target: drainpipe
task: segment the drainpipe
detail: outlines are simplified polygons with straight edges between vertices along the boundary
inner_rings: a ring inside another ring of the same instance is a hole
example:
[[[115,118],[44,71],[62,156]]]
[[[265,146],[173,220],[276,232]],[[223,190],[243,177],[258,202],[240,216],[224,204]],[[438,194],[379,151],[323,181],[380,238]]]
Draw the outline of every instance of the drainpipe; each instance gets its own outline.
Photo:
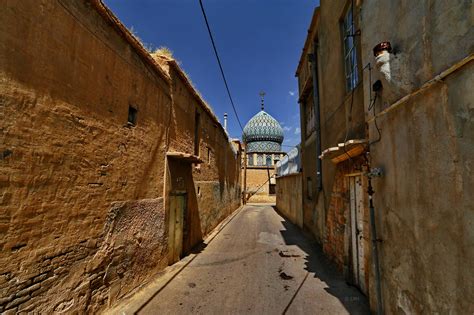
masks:
[[[373,203],[373,196],[375,192],[373,189],[371,181],[373,177],[380,177],[383,172],[379,169],[375,168],[370,170],[368,174],[368,188],[369,206],[370,226],[370,230],[372,246],[372,259],[374,268],[375,280],[376,297],[377,305],[377,315],[382,315],[383,313],[382,301],[381,282],[381,278],[379,265],[378,244],[379,240],[377,238],[375,218],[375,211]]]
[[[317,180],[317,184],[318,192],[322,190],[323,185],[322,180],[322,162],[320,158],[322,153],[321,144],[320,113],[319,87],[318,82],[317,53],[317,49],[318,45],[317,41],[313,41],[313,53],[309,55],[309,60],[311,64],[312,75],[313,81],[313,101],[315,113],[316,141],[316,152]]]

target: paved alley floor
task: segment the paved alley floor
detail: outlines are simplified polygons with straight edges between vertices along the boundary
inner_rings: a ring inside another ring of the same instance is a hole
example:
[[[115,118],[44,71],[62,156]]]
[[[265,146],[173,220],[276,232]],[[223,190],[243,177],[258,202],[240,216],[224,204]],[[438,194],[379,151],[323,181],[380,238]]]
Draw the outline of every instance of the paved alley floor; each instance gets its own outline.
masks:
[[[366,299],[356,288],[347,285],[340,275],[326,263],[316,246],[303,236],[299,229],[281,216],[269,205],[247,205],[231,220],[199,255],[188,265],[163,289],[144,305],[138,313],[143,314],[320,314],[369,314]]]

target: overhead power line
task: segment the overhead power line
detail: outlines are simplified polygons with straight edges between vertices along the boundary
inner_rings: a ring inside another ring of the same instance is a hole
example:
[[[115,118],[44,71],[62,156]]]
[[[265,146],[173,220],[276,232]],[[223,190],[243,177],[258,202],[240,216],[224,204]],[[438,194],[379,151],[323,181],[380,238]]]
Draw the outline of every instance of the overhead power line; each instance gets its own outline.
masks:
[[[223,69],[218,53],[213,37],[203,5],[202,0],[199,0],[200,5],[202,12],[207,28],[212,44],[215,55],[218,63],[223,80],[233,109],[235,115],[240,127],[243,133],[243,127],[240,120],[235,107],[230,91],[225,75]]]

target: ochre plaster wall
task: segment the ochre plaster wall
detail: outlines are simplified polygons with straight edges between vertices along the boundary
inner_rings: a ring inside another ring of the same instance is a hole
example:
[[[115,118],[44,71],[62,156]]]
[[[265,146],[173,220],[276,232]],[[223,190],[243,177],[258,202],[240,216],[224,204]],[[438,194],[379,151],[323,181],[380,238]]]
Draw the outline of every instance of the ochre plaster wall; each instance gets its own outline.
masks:
[[[276,206],[279,211],[287,218],[293,223],[297,225],[301,228],[303,227],[303,220],[302,193],[302,177],[301,173],[297,173],[284,176],[277,177],[276,182],[276,193],[277,191],[276,200]]]
[[[374,180],[376,221],[380,240],[380,258],[384,307],[387,314],[405,314],[438,313],[466,314],[474,312],[472,297],[474,293],[474,198],[474,177],[472,165],[474,153],[474,65],[472,61],[426,90],[376,120],[381,128],[381,140],[371,147],[372,167],[381,167],[385,173],[382,178]],[[364,63],[375,62],[371,49],[381,41],[390,41],[401,61],[400,73],[393,73],[409,83],[407,94],[414,91],[424,83],[469,55],[473,53],[474,33],[472,27],[472,4],[468,1],[364,1],[362,33]],[[405,94],[384,81],[384,89],[376,105],[377,114]],[[370,128],[370,140],[378,139],[378,134],[372,122]],[[378,72],[374,70],[372,80],[383,79]],[[370,84],[366,75],[364,83]]]
[[[0,200],[0,311],[67,312],[94,312],[113,302],[144,282],[168,264],[167,224],[165,185],[166,151],[186,151],[194,145],[194,107],[202,109],[202,128],[207,130],[201,137],[200,149],[213,148],[211,163],[192,173],[194,184],[205,183],[204,191],[213,190],[214,194],[203,201],[197,201],[196,212],[200,219],[200,239],[239,205],[240,157],[233,151],[221,126],[194,96],[184,95],[174,99],[173,95],[186,92],[176,90],[176,82],[172,73],[168,76],[124,37],[117,22],[106,18],[107,12],[97,1],[7,1],[0,11],[0,107],[1,111]],[[136,127],[127,125],[129,105],[139,110]],[[191,109],[180,110],[184,103],[193,104]]]
[[[322,160],[322,191],[318,192],[317,187],[316,165],[317,153],[316,134],[306,135],[305,122],[306,122],[304,106],[314,106],[312,88],[313,84],[312,73],[308,70],[310,64],[307,55],[314,52],[314,41],[318,42],[317,55],[317,60],[321,134],[321,151],[336,146],[340,143],[352,139],[365,139],[364,93],[362,84],[358,84],[353,91],[347,91],[346,87],[343,50],[343,44],[340,23],[351,1],[343,0],[322,0],[319,9],[319,16],[308,33],[306,50],[302,52],[298,75],[301,101],[300,105],[301,127],[301,154],[302,158],[304,226],[322,244],[327,237],[326,232],[326,218],[330,209],[331,194],[335,188],[336,166],[328,159]],[[362,61],[360,57],[360,38],[356,35],[357,58],[360,82],[362,77]],[[355,0],[354,17],[357,29],[359,21],[359,4]],[[311,179],[312,194],[308,194],[308,178]],[[308,79],[309,83],[305,85],[300,81]],[[303,85],[306,89],[302,89]]]

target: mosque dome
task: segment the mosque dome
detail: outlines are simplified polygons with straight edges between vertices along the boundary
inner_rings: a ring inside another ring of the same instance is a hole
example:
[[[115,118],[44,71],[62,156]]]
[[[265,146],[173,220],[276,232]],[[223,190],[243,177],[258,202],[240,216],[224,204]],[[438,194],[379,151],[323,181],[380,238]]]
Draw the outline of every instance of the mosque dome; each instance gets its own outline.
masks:
[[[278,121],[269,114],[263,110],[262,110],[250,119],[244,128],[243,140],[247,143],[247,153],[258,152],[281,152],[281,147],[284,137],[282,128]]]

